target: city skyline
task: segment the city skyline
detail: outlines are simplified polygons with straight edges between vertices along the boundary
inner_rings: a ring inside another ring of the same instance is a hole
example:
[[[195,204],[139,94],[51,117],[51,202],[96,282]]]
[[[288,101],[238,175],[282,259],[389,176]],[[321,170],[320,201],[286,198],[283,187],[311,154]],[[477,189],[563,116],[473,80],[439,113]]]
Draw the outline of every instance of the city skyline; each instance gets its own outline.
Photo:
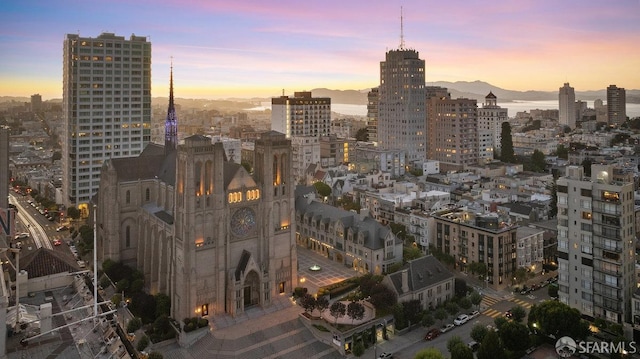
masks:
[[[133,34],[147,37],[152,44],[152,96],[167,96],[170,62],[173,57],[176,96],[184,98],[270,97],[318,88],[365,90],[378,85],[380,61],[384,61],[385,52],[399,47],[401,42],[400,8],[403,8],[403,37],[406,48],[415,49],[426,62],[426,83],[438,81],[484,81],[505,89],[555,91],[566,81],[578,91],[602,90],[612,83],[629,90],[640,89],[640,74],[635,67],[640,56],[640,48],[632,45],[640,42],[640,2],[628,0],[604,5],[594,1],[578,2],[520,1],[501,4],[474,1],[461,4],[428,3],[415,0],[372,3],[361,1],[342,2],[334,1],[299,6],[295,1],[264,2],[251,0],[235,3],[218,1],[106,2],[69,1],[63,4],[41,1],[22,2],[11,0],[4,5],[5,20],[1,26],[0,46],[5,50],[0,62],[0,96],[28,96],[38,92],[45,100],[62,97],[62,44],[66,33],[95,38],[105,31],[127,37]]]

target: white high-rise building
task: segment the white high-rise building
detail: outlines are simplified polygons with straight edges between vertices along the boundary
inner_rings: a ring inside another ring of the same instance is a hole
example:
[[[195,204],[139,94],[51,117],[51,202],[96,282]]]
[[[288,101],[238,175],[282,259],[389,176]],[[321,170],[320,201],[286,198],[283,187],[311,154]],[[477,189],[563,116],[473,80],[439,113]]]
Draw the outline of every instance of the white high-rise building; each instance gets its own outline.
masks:
[[[491,91],[485,98],[485,102],[482,107],[478,109],[478,136],[479,150],[478,155],[480,163],[486,163],[494,160],[495,152],[501,148],[501,124],[508,121],[508,109],[497,106],[497,98]]]
[[[283,96],[272,99],[271,130],[286,134],[287,138],[302,136],[318,137],[330,135],[331,115],[331,99],[327,97],[312,97],[312,92],[295,92],[293,97]]]
[[[635,264],[635,214],[633,174],[624,172],[611,165],[593,164],[591,168],[591,177],[586,177],[582,166],[568,166],[566,176],[557,179],[558,245],[559,301],[579,310],[583,314],[620,324],[631,321],[631,302],[633,293],[636,287]]]
[[[426,160],[427,146],[425,142],[426,137],[426,100],[425,77],[425,61],[419,58],[418,51],[406,49],[401,45],[398,50],[391,50],[386,53],[386,59],[380,63],[380,84],[378,88],[378,121],[377,140],[382,149],[386,150],[401,149],[407,149],[407,159],[406,163],[411,165],[420,164]]]
[[[569,83],[565,83],[564,86],[559,89],[559,124],[564,126],[568,126],[573,130],[576,126],[576,116],[575,97],[575,93],[574,88],[569,85]]]
[[[84,37],[74,34],[67,34],[63,47],[63,108],[65,129],[62,133],[63,196],[66,206],[77,206],[83,215],[88,215],[87,207],[89,202],[98,189],[102,164],[106,159],[138,156],[150,141],[151,121],[151,43],[144,37],[132,35],[128,40],[112,33],[103,33],[96,38]]]

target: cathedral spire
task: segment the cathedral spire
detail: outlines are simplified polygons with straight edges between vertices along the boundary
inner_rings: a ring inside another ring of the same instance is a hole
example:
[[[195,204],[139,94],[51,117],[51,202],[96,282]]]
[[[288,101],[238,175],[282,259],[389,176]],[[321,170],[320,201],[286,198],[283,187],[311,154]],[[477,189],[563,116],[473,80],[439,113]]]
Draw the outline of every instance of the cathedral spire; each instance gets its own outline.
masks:
[[[165,125],[165,153],[167,154],[177,148],[177,142],[178,138],[177,131],[177,117],[174,104],[173,81],[173,64],[171,60],[170,85],[170,89],[168,111],[166,120]]]

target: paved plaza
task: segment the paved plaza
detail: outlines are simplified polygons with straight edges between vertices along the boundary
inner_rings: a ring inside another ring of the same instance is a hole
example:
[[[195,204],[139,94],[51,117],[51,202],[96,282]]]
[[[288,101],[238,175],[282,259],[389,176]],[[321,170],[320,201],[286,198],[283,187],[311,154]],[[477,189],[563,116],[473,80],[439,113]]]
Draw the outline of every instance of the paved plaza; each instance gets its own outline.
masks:
[[[315,294],[320,287],[341,281],[359,275],[356,271],[339,263],[330,260],[308,249],[297,246],[298,257],[298,276],[299,286],[308,288],[308,293]],[[309,269],[315,265],[319,266],[320,270],[315,270]]]
[[[268,308],[254,307],[235,317],[220,315],[210,317],[210,333],[189,348],[182,348],[176,343],[154,346],[152,350],[158,350],[167,359],[223,358],[293,358],[326,359],[342,357],[329,340],[316,338],[298,317],[304,310],[292,300],[291,293],[286,293],[273,299],[272,303]],[[85,321],[42,337],[25,348],[20,346],[18,342],[20,337],[9,338],[7,357],[17,359],[25,358],[36,359],[56,357],[65,359],[88,358],[99,358],[110,355],[103,351],[105,344],[102,337],[102,330],[98,330],[92,321]],[[305,248],[298,247],[298,285],[307,288],[309,293],[315,294],[319,288],[358,275],[355,271],[339,263],[334,262]],[[66,310],[90,303],[86,298],[82,298],[70,287],[47,292],[53,299],[54,311]],[[65,317],[57,316],[56,326],[73,322],[90,315],[91,308],[82,311],[69,313]],[[44,302],[44,294],[28,299],[35,304]],[[118,313],[118,317],[123,325],[124,313]]]

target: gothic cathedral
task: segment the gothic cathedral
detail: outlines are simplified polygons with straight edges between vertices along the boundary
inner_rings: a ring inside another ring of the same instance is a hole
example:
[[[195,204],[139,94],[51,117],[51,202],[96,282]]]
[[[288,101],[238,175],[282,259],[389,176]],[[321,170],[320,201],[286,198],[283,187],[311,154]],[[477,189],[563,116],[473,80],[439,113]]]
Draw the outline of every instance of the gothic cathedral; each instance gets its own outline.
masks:
[[[165,145],[149,144],[138,157],[111,159],[103,163],[99,191],[94,201],[97,212],[97,247],[99,263],[107,259],[126,264],[144,273],[145,289],[152,293],[166,293],[171,299],[171,316],[176,319],[225,313],[235,316],[251,306],[269,306],[274,296],[291,294],[297,282],[297,266],[295,240],[294,189],[292,174],[291,142],[278,132],[265,132],[255,143],[253,173],[248,173],[243,166],[227,161],[222,143],[212,143],[211,138],[199,135],[189,136],[179,143],[173,93],[173,78],[171,74],[169,108],[165,128]]]

